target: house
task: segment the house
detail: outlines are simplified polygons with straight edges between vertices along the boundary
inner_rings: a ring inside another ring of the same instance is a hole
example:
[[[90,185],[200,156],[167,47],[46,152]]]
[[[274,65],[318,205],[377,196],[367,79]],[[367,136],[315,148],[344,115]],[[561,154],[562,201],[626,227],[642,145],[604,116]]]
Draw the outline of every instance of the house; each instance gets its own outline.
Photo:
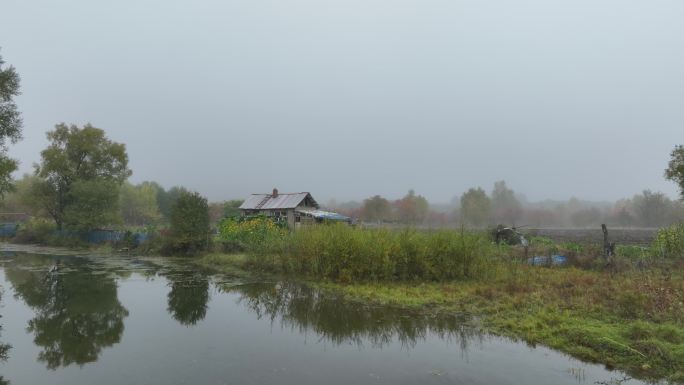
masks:
[[[351,224],[351,218],[335,213],[321,210],[319,205],[309,192],[291,193],[279,193],[277,189],[273,189],[272,194],[253,194],[245,200],[239,208],[243,217],[248,216],[263,215],[280,219],[286,221],[288,225],[291,229],[295,229],[302,225],[306,225],[328,221],[343,221]]]

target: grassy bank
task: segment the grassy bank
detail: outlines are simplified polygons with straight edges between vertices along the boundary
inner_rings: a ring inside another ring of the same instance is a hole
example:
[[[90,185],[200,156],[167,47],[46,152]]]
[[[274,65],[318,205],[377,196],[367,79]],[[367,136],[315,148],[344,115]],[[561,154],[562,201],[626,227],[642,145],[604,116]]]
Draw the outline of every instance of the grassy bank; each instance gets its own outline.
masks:
[[[684,381],[684,279],[681,273],[658,269],[624,272],[617,274],[573,268],[548,268],[517,265],[490,279],[471,279],[443,282],[369,282],[343,283],[327,280],[311,281],[311,277],[299,277],[319,287],[340,292],[350,299],[434,312],[461,312],[481,317],[481,323],[490,332],[523,340],[531,344],[542,344],[587,361],[605,364],[609,368],[619,369],[639,378],[654,379],[666,378],[676,383]],[[202,265],[234,273],[241,271],[260,271],[247,255],[209,255],[199,261]]]
[[[595,245],[556,244],[546,239],[533,239],[527,256],[559,253],[566,256],[570,266],[560,267],[528,266],[523,248],[493,245],[486,235],[461,231],[365,230],[339,226],[323,226],[274,237],[262,232],[258,244],[239,255],[212,255],[199,260],[201,264],[226,271],[243,271],[291,275],[327,289],[339,291],[351,299],[415,309],[466,313],[479,317],[483,326],[491,332],[554,348],[584,360],[623,370],[636,377],[650,379],[668,379],[676,383],[684,382],[684,279],[682,258],[678,253],[680,228],[663,236],[650,248],[618,247],[618,256],[608,259],[600,258],[601,248]]]
[[[352,298],[399,306],[461,312],[483,316],[482,322],[491,331],[523,340],[532,344],[540,343],[588,361],[602,363],[609,367],[618,368],[641,378],[668,378],[684,382],[684,307],[681,302],[684,295],[683,277],[679,274],[673,275],[660,271],[625,273],[614,276],[608,274],[571,268],[557,269],[522,267],[517,278],[512,277],[485,282],[472,281],[462,282],[411,284],[405,283],[370,283],[349,285],[325,284],[329,288],[341,291]]]

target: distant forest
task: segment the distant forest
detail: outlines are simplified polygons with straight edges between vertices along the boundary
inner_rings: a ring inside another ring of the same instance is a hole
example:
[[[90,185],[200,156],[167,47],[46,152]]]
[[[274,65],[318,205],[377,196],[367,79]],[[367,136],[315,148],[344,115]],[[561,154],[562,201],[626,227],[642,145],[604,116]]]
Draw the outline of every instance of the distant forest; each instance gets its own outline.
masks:
[[[679,200],[674,200],[662,193],[647,190],[628,198],[624,198],[614,202],[595,202],[571,198],[565,201],[549,200],[530,202],[525,197],[507,186],[505,181],[498,181],[489,192],[479,187],[469,189],[460,196],[455,196],[449,204],[434,204],[412,191],[399,200],[391,200],[377,195],[360,202],[355,201],[340,203],[333,201],[327,203],[327,208],[367,222],[423,224],[434,226],[466,225],[472,227],[485,227],[499,224],[536,227],[554,227],[573,228],[596,227],[604,223],[614,227],[660,227],[684,221],[684,203]]]

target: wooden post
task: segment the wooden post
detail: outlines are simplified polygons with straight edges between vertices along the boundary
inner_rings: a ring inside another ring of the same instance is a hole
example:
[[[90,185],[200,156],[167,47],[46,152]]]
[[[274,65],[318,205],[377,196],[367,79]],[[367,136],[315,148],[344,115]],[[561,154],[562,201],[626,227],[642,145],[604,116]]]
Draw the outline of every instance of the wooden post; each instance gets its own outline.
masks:
[[[608,237],[608,232],[607,228],[605,224],[602,224],[603,238],[604,238],[603,242],[604,254],[605,257],[610,257],[614,256],[615,247],[615,243],[613,242],[609,242]]]

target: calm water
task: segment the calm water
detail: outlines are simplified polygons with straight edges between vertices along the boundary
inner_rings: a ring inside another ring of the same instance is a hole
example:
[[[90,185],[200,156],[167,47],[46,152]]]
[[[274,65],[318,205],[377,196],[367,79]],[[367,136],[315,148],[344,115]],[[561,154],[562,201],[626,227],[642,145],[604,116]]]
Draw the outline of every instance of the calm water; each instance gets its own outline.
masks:
[[[553,351],[482,334],[459,317],[420,316],[384,307],[371,307],[345,301],[294,283],[280,282],[240,283],[228,277],[207,275],[181,260],[142,260],[131,257],[110,257],[44,254],[11,251],[6,244],[0,260],[0,284],[4,290],[0,304],[1,343],[11,345],[6,362],[0,364],[0,376],[14,385],[31,384],[299,384],[594,384],[624,377],[619,373],[607,371],[600,366],[584,364]]]

